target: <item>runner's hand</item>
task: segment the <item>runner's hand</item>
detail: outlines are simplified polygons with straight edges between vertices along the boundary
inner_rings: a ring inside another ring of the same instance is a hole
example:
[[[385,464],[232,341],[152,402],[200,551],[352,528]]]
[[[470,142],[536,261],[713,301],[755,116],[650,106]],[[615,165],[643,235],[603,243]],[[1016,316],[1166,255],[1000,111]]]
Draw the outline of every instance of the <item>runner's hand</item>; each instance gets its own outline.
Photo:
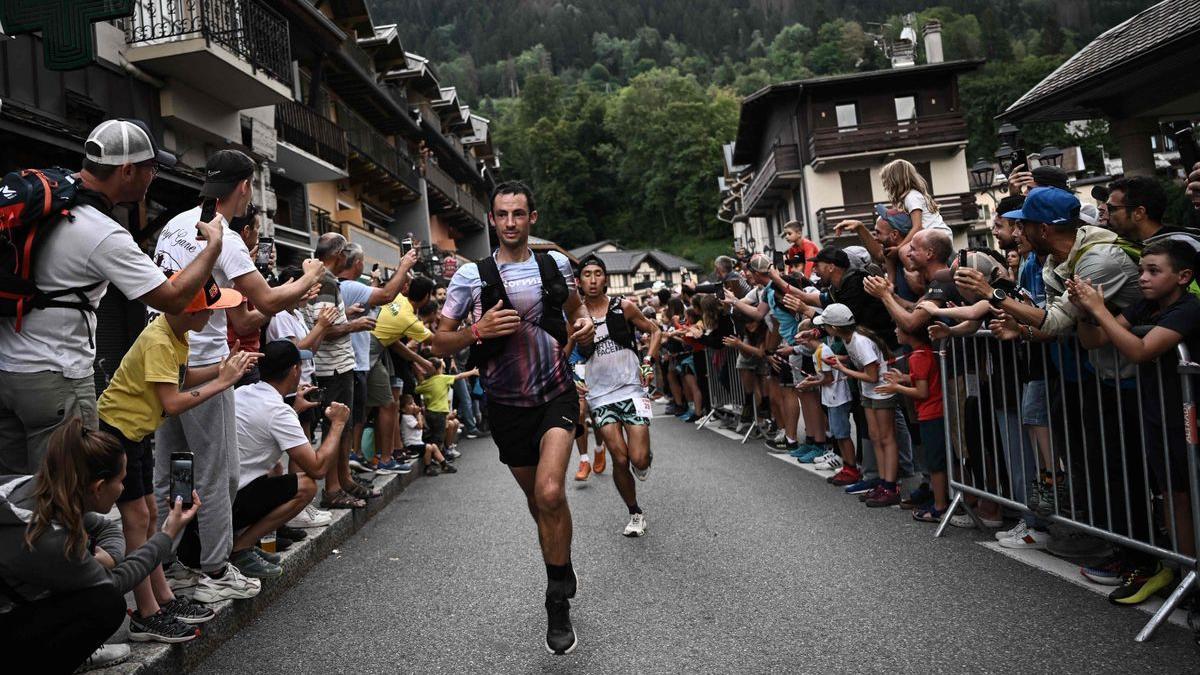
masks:
[[[515,310],[502,308],[503,301],[497,301],[496,305],[487,311],[475,325],[477,330],[481,337],[487,339],[507,336],[516,332],[520,323],[520,317]]]

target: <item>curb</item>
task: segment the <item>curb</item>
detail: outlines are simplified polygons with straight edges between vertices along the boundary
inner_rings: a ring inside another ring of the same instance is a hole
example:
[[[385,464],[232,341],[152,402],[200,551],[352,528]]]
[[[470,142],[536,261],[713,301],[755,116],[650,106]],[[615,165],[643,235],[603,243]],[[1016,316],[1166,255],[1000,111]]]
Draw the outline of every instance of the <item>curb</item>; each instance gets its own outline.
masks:
[[[125,662],[108,668],[86,671],[98,675],[142,675],[173,674],[191,671],[225,642],[236,635],[240,628],[250,623],[278,597],[295,585],[309,570],[357,532],[369,520],[389,505],[421,473],[416,467],[408,474],[377,477],[373,485],[382,491],[383,496],[369,501],[366,510],[334,510],[333,522],[327,527],[307,529],[309,536],[282,554],[283,574],[277,579],[263,580],[261,593],[249,600],[225,601],[210,606],[216,611],[216,617],[201,626],[201,636],[189,642],[176,645],[130,642],[131,657]]]

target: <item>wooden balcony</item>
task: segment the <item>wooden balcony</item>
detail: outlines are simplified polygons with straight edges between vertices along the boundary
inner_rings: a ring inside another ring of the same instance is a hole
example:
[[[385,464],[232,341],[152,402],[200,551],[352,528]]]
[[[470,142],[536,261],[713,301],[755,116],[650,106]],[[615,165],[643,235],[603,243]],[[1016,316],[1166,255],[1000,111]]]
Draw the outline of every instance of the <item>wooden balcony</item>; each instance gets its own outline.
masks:
[[[290,102],[275,105],[275,124],[280,144],[277,161],[294,181],[305,183],[332,180],[346,176],[349,150],[345,133],[342,128],[300,103]]]
[[[964,118],[957,113],[914,118],[910,120],[859,124],[854,126],[814,129],[809,138],[809,154],[813,162],[838,156],[887,151],[925,145],[960,142],[966,143],[967,137],[967,127]]]
[[[744,214],[755,215],[755,207],[764,207],[773,202],[777,192],[789,192],[798,186],[803,169],[798,146],[794,144],[776,145],[766,156],[759,166],[751,183],[746,190],[742,200]]]
[[[816,212],[818,232],[822,241],[827,242],[838,237],[834,230],[836,224],[846,219],[859,220],[871,227],[874,221],[874,203],[859,203],[821,209]],[[958,226],[979,220],[979,208],[972,192],[945,195],[934,195],[939,207],[939,212],[946,224],[952,227]]]
[[[425,175],[429,188],[429,200],[432,211],[444,217],[461,230],[474,231],[484,228],[487,224],[486,208],[483,202],[469,190],[462,187],[439,165],[428,160],[425,164]]]
[[[404,202],[419,196],[419,178],[406,151],[390,143],[386,137],[350,107],[340,101],[335,104],[338,124],[345,131],[350,151],[350,172],[352,179],[361,182],[375,182],[380,184],[381,192],[386,196],[393,193]]]

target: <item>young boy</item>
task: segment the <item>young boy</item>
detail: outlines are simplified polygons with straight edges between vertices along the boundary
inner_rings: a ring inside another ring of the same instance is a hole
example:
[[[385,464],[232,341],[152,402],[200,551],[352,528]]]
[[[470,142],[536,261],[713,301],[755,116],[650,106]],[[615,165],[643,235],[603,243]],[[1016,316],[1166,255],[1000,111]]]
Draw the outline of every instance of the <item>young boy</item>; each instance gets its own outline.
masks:
[[[840,486],[850,485],[862,480],[862,474],[856,463],[856,452],[851,436],[850,421],[852,398],[847,377],[828,364],[827,359],[839,354],[822,338],[819,328],[800,333],[799,339],[807,343],[814,353],[814,362],[817,374],[805,378],[797,387],[807,389],[820,388],[821,403],[826,409],[831,436],[839,454],[814,465],[818,469],[828,470],[839,469],[827,480],[832,484]]]
[[[403,413],[401,417],[401,435],[405,448],[406,456],[421,457],[425,476],[436,476],[440,473],[456,473],[457,469],[448,463],[436,443],[428,442],[424,433],[425,423],[421,407],[414,396],[404,396],[404,402]]]
[[[213,312],[239,306],[243,297],[235,290],[218,288],[211,278],[182,314],[163,314],[149,323],[125,355],[110,383],[98,400],[99,427],[122,442],[128,460],[123,492],[118,500],[127,550],[137,550],[159,529],[154,490],[154,461],[145,439],[156,430],[166,415],[177,415],[196,406],[237,383],[253,365],[257,354],[237,351],[217,365],[188,369],[188,332],[204,329]],[[213,619],[214,611],[173,594],[160,565],[134,591],[137,610],[130,620],[130,638],[135,641],[185,642],[199,635],[194,625]]]
[[[1195,250],[1182,240],[1167,240],[1149,244],[1141,255],[1139,281],[1143,299],[1126,307],[1117,317],[1107,308],[1102,291],[1079,277],[1066,283],[1070,300],[1095,317],[1098,327],[1080,321],[1077,326],[1081,342],[1089,345],[1110,343],[1126,358],[1138,364],[1146,458],[1156,479],[1158,488],[1173,501],[1174,522],[1166,525],[1175,538],[1178,550],[1185,555],[1195,555],[1195,545],[1189,505],[1187,449],[1181,392],[1173,354],[1178,344],[1184,342],[1193,358],[1200,353],[1200,301],[1187,291],[1195,275]],[[1173,571],[1156,561],[1152,567],[1130,570],[1126,583],[1114,590],[1108,599],[1117,604],[1138,604],[1172,583]],[[1144,337],[1139,338],[1129,328],[1144,325],[1154,326]]]
[[[450,410],[450,391],[455,381],[477,375],[479,370],[475,369],[454,375],[444,374],[444,362],[438,358],[431,358],[430,362],[434,368],[434,372],[416,385],[415,392],[425,400],[425,443],[434,443],[442,447],[446,442],[447,420]]]

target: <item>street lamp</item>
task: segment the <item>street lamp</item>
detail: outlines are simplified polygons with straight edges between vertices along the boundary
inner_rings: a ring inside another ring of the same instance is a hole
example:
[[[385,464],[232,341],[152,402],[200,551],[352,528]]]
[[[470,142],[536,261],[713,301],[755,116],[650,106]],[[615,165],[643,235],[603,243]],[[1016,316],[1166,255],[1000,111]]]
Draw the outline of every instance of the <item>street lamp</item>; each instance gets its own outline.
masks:
[[[995,157],[998,165],[1002,173],[1006,176],[1011,174],[1015,157],[1015,152],[1011,146],[1007,143],[1003,143],[996,152]]]
[[[970,169],[970,174],[972,185],[975,189],[984,189],[990,187],[994,181],[995,173],[993,164],[982,158],[979,158]]]
[[[752,237],[749,238],[747,244],[749,253],[755,253],[757,241]]]
[[[1063,158],[1063,151],[1054,146],[1045,146],[1040,153],[1040,164],[1061,167]]]
[[[1003,145],[1007,145],[1011,148],[1017,146],[1017,138],[1019,131],[1018,127],[1009,122],[1005,122],[997,131]]]

